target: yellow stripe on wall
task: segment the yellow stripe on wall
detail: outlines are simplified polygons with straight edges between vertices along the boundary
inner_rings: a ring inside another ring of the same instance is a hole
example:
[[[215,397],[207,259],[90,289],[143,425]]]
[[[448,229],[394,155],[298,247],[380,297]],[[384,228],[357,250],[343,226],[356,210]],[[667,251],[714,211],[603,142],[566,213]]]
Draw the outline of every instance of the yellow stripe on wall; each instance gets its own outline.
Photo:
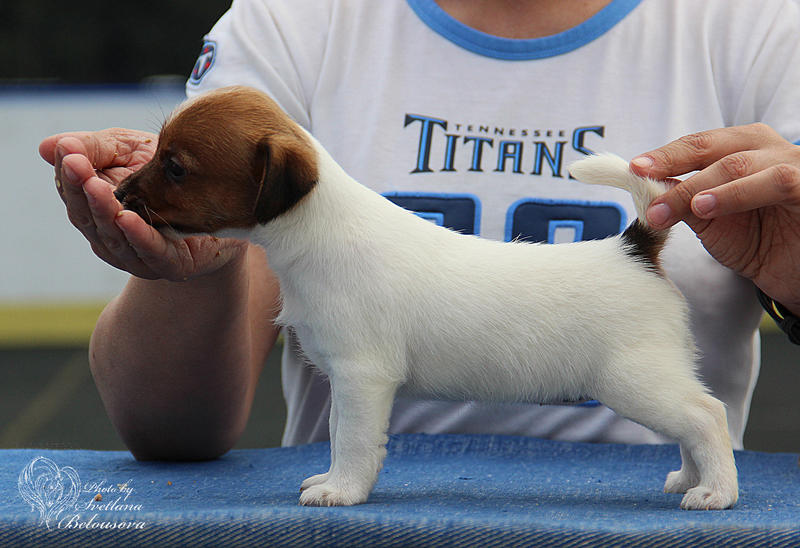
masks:
[[[106,303],[102,302],[82,302],[78,303],[29,303],[0,304],[0,346],[47,346],[70,345],[87,345],[99,315]]]
[[[102,302],[81,302],[75,303],[0,304],[0,346],[48,346],[71,345],[87,345],[99,315],[106,303]],[[762,331],[771,332],[778,331],[777,327],[769,316],[765,315],[761,324]]]

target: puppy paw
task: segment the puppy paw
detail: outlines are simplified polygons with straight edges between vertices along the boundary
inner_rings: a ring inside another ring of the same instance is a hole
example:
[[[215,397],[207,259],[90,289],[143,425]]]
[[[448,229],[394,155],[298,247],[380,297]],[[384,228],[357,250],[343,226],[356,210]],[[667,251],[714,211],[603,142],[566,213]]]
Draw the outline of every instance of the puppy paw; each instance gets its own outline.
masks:
[[[681,504],[681,508],[687,510],[720,510],[729,508],[735,505],[738,499],[738,492],[735,490],[729,492],[723,489],[712,489],[706,486],[701,485],[688,490],[682,500]]]
[[[315,475],[308,478],[303,481],[300,488],[300,493],[312,486],[321,484],[326,482],[329,476],[330,472],[327,473]]]
[[[358,504],[365,502],[367,498],[367,494],[361,494],[352,490],[344,489],[330,482],[320,484],[311,486],[302,491],[299,502],[303,506],[347,506]]]
[[[683,469],[671,472],[667,476],[664,486],[664,493],[685,493],[690,489],[698,485],[699,483],[699,478]]]

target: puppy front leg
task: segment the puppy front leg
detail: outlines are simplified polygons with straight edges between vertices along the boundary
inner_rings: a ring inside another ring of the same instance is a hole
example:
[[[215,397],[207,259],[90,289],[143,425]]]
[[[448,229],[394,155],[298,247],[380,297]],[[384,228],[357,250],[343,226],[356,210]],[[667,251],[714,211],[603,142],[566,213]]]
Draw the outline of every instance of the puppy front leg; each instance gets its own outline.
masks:
[[[336,428],[338,420],[337,408],[336,403],[336,399],[333,394],[333,387],[331,384],[331,398],[329,422],[329,435],[331,451],[331,463],[328,472],[310,477],[303,481],[300,488],[301,492],[312,486],[324,483],[328,478],[335,464],[335,450]]]
[[[331,468],[328,473],[310,478],[307,482],[315,481],[303,489],[300,499],[301,505],[326,506],[351,505],[365,502],[374,485],[386,454],[387,431],[390,414],[397,385],[387,381],[361,379],[355,380],[332,377],[332,411],[336,411],[335,426],[331,426],[331,432],[335,437],[331,442]]]

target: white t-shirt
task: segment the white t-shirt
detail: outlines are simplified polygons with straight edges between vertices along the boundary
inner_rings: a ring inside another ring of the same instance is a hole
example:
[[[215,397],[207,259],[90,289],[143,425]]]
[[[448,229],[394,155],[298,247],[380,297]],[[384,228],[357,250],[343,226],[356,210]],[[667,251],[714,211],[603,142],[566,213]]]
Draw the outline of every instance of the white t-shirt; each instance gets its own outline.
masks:
[[[460,24],[429,0],[237,0],[210,32],[186,90],[189,95],[230,84],[250,85],[268,92],[297,121],[312,132],[344,168],[359,181],[439,224],[501,240],[520,236],[555,242],[604,236],[619,231],[636,216],[629,196],[621,190],[584,185],[568,178],[565,165],[591,151],[608,151],[629,158],[692,132],[759,121],[769,124],[793,143],[800,138],[800,112],[794,99],[800,86],[800,16],[792,1],[733,2],[728,0],[615,0],[584,24],[557,35],[533,40],[509,40],[486,35]],[[715,395],[727,404],[729,424],[735,447],[740,447],[759,364],[758,326],[761,315],[752,284],[713,261],[686,225],[675,227],[663,256],[666,271],[690,302],[692,325],[700,350],[699,373]],[[392,417],[390,432],[492,432],[589,441],[658,442],[662,438],[600,406],[550,406],[397,400]],[[291,445],[328,438],[329,389],[326,380],[297,357],[295,340],[288,334],[283,360],[283,385],[288,414],[283,444]]]

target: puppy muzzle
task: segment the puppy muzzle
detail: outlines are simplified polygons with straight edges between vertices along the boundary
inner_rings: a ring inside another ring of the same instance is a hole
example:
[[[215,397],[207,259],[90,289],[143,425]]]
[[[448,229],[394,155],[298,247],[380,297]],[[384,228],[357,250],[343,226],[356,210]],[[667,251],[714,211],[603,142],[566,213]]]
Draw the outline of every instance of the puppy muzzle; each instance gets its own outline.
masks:
[[[146,222],[151,225],[153,225],[153,220],[147,209],[145,201],[140,197],[131,194],[128,188],[124,187],[121,187],[114,191],[115,198],[120,202],[124,209],[132,211],[140,216]]]

